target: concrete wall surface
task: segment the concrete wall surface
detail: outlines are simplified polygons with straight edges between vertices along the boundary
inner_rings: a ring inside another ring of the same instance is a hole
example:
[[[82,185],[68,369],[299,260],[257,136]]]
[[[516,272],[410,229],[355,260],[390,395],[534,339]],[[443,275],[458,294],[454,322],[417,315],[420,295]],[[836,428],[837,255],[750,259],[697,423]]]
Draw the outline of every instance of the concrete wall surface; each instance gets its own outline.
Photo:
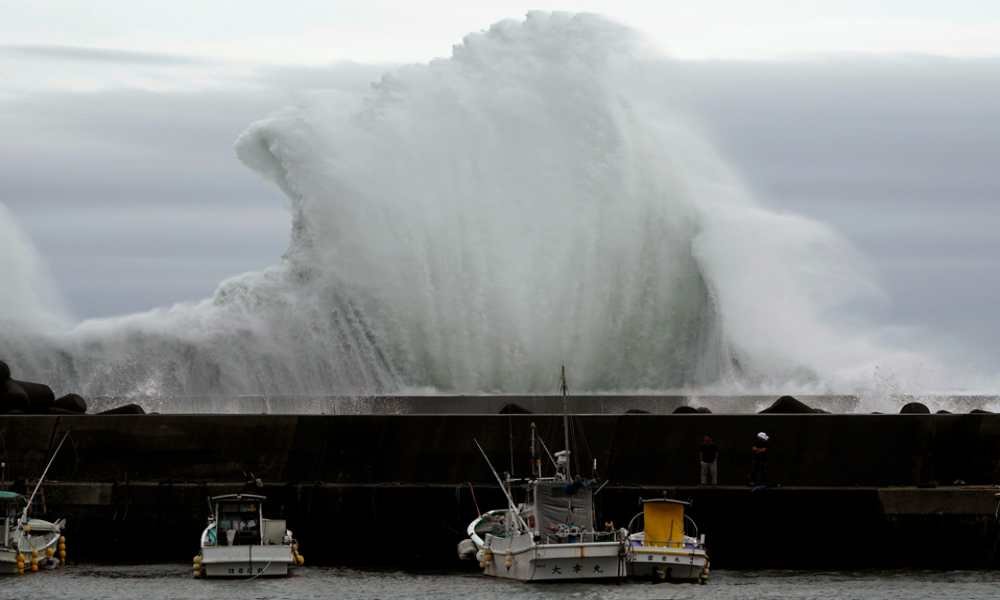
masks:
[[[287,517],[311,563],[449,567],[455,565],[454,546],[477,511],[503,506],[503,500],[472,440],[479,440],[498,469],[526,475],[531,422],[553,451],[562,447],[562,417],[550,415],[401,415],[285,416],[123,415],[119,416],[0,417],[0,453],[6,482],[37,479],[63,432],[70,432],[39,498],[37,512],[70,518],[71,556],[99,560],[187,560],[194,553],[207,513],[208,495],[239,490],[250,473],[263,480],[272,515]],[[995,484],[1000,453],[1000,415],[809,415],[596,415],[572,417],[575,470],[587,475],[594,457],[608,485],[598,496],[599,517],[623,525],[638,509],[638,498],[665,494],[694,501],[691,511],[707,535],[718,567],[989,566],[995,564],[997,541]],[[760,430],[771,435],[770,488],[753,492],[746,484],[752,438]],[[720,487],[698,487],[698,445],[706,432],[720,444]],[[425,537],[403,555],[389,551],[401,538]],[[144,553],[124,552],[141,544]]]
[[[500,471],[526,472],[531,422],[553,452],[562,446],[561,417],[549,415],[438,415],[264,416],[122,415],[118,416],[69,416],[0,417],[0,456],[7,464],[7,480],[37,477],[63,432],[71,433],[50,474],[54,479],[104,481],[138,480],[233,481],[249,471],[268,481],[487,483],[492,479],[472,440],[478,439]],[[719,484],[744,484],[750,465],[750,447],[757,431],[766,431],[771,437],[769,471],[772,482],[790,485],[878,486],[1000,482],[1000,415],[816,415],[595,415],[572,417],[574,460],[587,474],[595,457],[602,477],[627,484],[686,485],[698,483],[698,447],[704,434],[712,435],[720,447]]]

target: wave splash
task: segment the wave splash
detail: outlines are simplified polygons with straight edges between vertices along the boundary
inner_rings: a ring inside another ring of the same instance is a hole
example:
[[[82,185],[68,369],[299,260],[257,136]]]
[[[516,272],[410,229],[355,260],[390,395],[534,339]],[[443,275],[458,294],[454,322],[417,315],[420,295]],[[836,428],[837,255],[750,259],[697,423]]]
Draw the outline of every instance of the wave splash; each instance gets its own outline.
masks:
[[[822,224],[761,208],[673,102],[671,66],[630,29],[597,16],[533,13],[521,21],[505,21],[466,37],[449,58],[393,70],[361,95],[332,91],[251,126],[236,142],[238,158],[285,191],[293,218],[290,245],[279,266],[224,281],[211,299],[118,318],[86,321],[65,331],[6,336],[0,347],[22,373],[91,395],[375,394],[427,388],[448,392],[551,392],[560,364],[566,364],[578,391],[713,389],[845,390],[864,384],[876,366],[902,374],[926,370],[926,358],[881,346],[874,335],[838,322],[838,309],[879,294],[846,243]]]

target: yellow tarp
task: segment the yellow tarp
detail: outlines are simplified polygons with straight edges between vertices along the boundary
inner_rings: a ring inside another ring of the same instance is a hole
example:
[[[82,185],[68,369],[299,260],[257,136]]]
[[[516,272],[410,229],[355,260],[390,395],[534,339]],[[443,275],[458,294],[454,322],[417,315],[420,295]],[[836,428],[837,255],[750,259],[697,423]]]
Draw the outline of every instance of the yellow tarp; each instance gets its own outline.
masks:
[[[666,546],[679,547],[683,546],[684,524],[684,505],[679,503],[656,501],[646,501],[644,505],[644,519],[645,545],[654,546]]]

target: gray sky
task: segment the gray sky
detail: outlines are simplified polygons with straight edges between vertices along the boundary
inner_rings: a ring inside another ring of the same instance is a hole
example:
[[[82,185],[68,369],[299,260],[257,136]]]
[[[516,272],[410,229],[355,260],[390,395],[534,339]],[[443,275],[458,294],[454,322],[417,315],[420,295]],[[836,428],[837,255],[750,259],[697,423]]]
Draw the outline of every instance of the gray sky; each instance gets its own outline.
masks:
[[[416,62],[447,54],[466,32],[555,3],[337,2],[175,2],[0,2],[0,196],[32,238],[78,317],[113,315],[206,296],[227,276],[275,263],[285,247],[289,225],[281,194],[238,163],[231,143],[248,124],[325,86],[363,86],[383,69],[344,62]],[[924,329],[941,344],[978,351],[990,362],[1000,358],[1000,276],[1000,174],[995,166],[1000,148],[1000,4],[990,2],[722,2],[577,2],[570,8],[598,11],[638,27],[681,63],[677,76],[677,96],[765,205],[827,222],[853,241],[874,266],[890,298],[873,316],[880,322]]]

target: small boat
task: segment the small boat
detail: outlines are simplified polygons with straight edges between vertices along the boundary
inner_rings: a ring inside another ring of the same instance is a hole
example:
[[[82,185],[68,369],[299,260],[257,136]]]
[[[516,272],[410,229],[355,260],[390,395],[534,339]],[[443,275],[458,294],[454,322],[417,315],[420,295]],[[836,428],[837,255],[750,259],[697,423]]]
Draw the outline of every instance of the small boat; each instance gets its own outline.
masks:
[[[539,581],[622,578],[626,575],[625,552],[622,535],[615,531],[596,531],[593,526],[593,490],[591,485],[557,475],[553,477],[535,479],[528,483],[528,501],[511,508],[489,511],[473,521],[468,528],[469,539],[460,544],[460,551],[473,548],[485,575],[524,581]],[[509,479],[510,484],[518,483]]]
[[[65,524],[64,518],[53,522],[27,517],[28,500],[23,495],[8,491],[0,491],[0,516],[2,523],[0,530],[0,574],[21,574],[57,567],[65,561],[66,553],[65,538],[61,535]]]
[[[531,455],[532,473],[529,479],[501,479],[481,446],[475,442],[507,500],[507,508],[488,511],[471,522],[467,529],[468,538],[459,543],[458,550],[460,558],[477,558],[485,575],[523,581],[542,581],[622,578],[626,575],[625,546],[627,532],[612,529],[598,531],[594,525],[594,497],[596,485],[596,465],[593,479],[573,478],[570,472],[569,419],[565,405],[566,389],[565,366],[561,376],[564,401],[563,427],[566,450],[556,452],[553,458],[543,440],[536,435],[535,424],[531,424]],[[555,468],[554,476],[543,476],[541,462],[537,457],[536,442],[540,443]],[[525,502],[515,503],[512,494],[515,487],[525,487]]]
[[[668,581],[706,583],[709,575],[709,560],[705,546],[705,535],[698,536],[696,523],[684,512],[689,503],[666,498],[642,499],[643,511],[635,516],[629,526],[629,532],[641,519],[643,529],[628,536],[628,570],[631,577]]]
[[[2,518],[2,530],[0,530],[0,574],[20,574],[54,568],[65,563],[66,555],[65,538],[62,534],[66,522],[64,518],[53,522],[29,517],[33,502],[61,448],[69,435],[68,430],[62,437],[29,497],[10,491],[0,491],[0,518]]]
[[[290,568],[304,564],[304,558],[298,552],[298,545],[283,519],[266,519],[262,510],[267,497],[254,494],[230,494],[211,497],[212,510],[208,524],[201,536],[201,553],[194,557],[193,569],[195,577],[225,577],[246,578],[286,576]]]

